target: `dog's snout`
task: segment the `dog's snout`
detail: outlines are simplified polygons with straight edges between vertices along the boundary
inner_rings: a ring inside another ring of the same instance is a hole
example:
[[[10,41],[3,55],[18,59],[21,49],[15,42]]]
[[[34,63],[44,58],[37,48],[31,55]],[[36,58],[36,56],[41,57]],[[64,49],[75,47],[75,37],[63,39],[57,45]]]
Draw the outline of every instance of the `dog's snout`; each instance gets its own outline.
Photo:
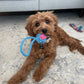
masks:
[[[45,28],[43,28],[42,31],[43,33],[47,33],[47,29]]]

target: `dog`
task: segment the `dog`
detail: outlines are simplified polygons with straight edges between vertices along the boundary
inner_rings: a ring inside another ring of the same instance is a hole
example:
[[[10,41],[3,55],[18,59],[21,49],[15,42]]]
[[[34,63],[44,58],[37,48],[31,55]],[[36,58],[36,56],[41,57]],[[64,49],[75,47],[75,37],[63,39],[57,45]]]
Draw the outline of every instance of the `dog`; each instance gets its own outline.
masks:
[[[57,17],[52,13],[54,12],[48,11],[46,12],[39,12],[34,15],[31,15],[27,20],[27,24],[25,28],[27,30],[28,34],[29,35],[35,37],[38,33],[45,34],[47,36],[48,36],[46,43],[42,45],[37,43],[37,42],[34,43],[30,54],[27,58],[21,69],[6,83],[9,84],[18,84],[26,79],[27,76],[32,69],[33,71],[33,68],[36,62],[39,58],[42,59],[43,59],[39,64],[36,69],[33,75],[33,79],[37,82],[38,82],[44,77],[51,65],[54,61],[56,56],[56,49],[58,45],[65,46],[67,45],[72,53],[75,50],[79,51],[80,53],[84,55],[84,47],[81,45],[80,40],[74,38],[70,36],[62,29],[58,26],[58,24]]]

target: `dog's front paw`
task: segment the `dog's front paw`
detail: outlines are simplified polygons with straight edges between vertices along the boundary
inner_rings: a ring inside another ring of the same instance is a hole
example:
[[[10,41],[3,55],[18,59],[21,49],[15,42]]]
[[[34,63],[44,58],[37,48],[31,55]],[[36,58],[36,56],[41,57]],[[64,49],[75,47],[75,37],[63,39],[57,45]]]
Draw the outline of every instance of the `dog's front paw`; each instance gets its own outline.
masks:
[[[19,83],[12,79],[11,79],[6,83],[9,84],[19,84]]]
[[[36,73],[34,73],[33,78],[36,82],[39,82],[41,80],[40,75],[38,72]]]
[[[33,76],[33,79],[37,82],[41,81],[41,80],[43,77],[43,72],[42,74],[40,70],[36,70]]]

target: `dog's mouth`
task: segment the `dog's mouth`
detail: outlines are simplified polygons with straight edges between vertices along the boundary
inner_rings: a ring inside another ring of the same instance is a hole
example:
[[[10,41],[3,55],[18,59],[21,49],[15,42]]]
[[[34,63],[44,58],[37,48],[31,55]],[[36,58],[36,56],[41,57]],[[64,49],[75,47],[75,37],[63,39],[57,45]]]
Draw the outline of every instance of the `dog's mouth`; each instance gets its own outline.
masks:
[[[46,38],[46,43],[49,43],[51,39],[51,36],[53,36],[48,33],[44,33],[40,32],[39,34],[43,34],[43,38],[42,36],[43,40]]]
[[[45,39],[48,39],[52,36],[47,34],[41,33],[44,34],[47,38]]]
[[[51,35],[45,34],[43,35],[47,36],[46,40],[47,38],[46,43],[49,43],[51,39]]]
[[[50,36],[51,35],[41,34],[40,38],[43,40],[46,38],[46,43],[49,43],[51,39]],[[42,43],[39,47],[40,49],[44,49],[44,45]]]

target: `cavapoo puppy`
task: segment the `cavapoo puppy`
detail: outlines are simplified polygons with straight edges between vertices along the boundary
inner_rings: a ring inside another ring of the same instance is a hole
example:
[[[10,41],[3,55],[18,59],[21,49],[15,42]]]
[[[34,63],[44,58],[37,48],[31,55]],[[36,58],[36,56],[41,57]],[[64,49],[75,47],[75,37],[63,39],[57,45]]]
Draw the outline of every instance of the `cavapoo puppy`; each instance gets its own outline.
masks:
[[[69,47],[70,51],[78,50],[80,53],[84,55],[84,48],[81,44],[80,41],[70,36],[62,29],[58,26],[58,24],[57,17],[51,12],[38,12],[37,14],[33,15],[32,15],[26,20],[28,21],[26,26],[25,29],[27,30],[28,34],[29,35],[35,37],[38,33],[45,34],[47,36],[48,36],[46,43],[42,45],[43,44],[39,44],[36,42],[34,43],[30,54],[27,58],[21,69],[6,83],[9,84],[18,84],[26,79],[26,78],[29,73],[33,68],[38,58],[43,59],[39,64],[36,69],[33,75],[33,79],[37,82],[39,82],[46,74],[51,65],[54,61],[56,56],[56,49],[58,45],[65,46],[63,45],[67,45]]]

